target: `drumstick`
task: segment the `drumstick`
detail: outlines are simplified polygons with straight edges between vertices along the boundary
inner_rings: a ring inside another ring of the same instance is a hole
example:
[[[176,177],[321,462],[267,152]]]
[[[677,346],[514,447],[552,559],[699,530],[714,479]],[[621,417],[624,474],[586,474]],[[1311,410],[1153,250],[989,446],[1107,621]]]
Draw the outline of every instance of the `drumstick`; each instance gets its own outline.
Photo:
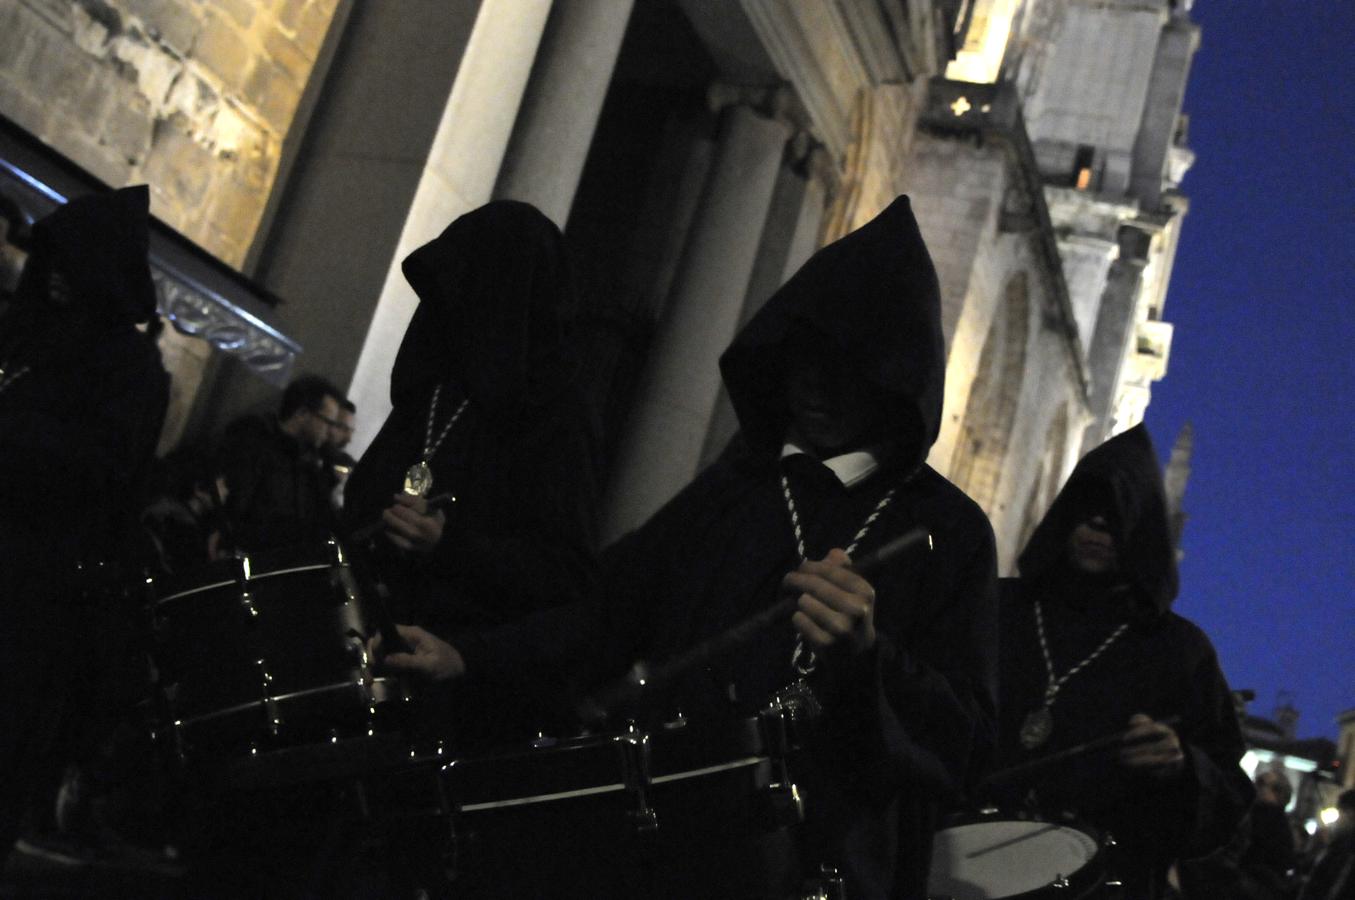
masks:
[[[786,596],[774,604],[744,619],[728,629],[700,643],[674,658],[652,669],[644,660],[636,662],[628,673],[581,702],[577,711],[584,723],[598,723],[616,708],[636,703],[644,692],[657,690],[706,665],[713,660],[736,649],[769,628],[790,618],[798,608],[799,595]],[[851,569],[864,578],[869,578],[904,552],[925,541],[930,545],[931,535],[922,527],[915,527],[899,537],[852,562]]]
[[[1105,735],[1082,743],[993,773],[985,777],[984,781],[990,783],[1007,780],[1016,775],[1055,764],[1061,763],[1074,758],[1112,748],[1122,743],[1137,726]],[[1160,724],[1174,728],[1180,723],[1182,716],[1178,714],[1156,721]]]
[[[348,541],[354,544],[362,544],[373,538],[385,527],[383,518],[379,516],[377,518],[358,528],[349,533]],[[446,509],[457,502],[457,498],[451,493],[443,493],[427,499],[426,514],[430,514],[440,509]]]

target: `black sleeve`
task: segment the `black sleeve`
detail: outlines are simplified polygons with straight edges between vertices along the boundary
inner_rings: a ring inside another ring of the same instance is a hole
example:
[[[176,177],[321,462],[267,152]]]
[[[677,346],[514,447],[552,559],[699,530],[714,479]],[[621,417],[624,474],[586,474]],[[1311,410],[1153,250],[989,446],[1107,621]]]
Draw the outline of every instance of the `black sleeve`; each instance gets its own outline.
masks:
[[[906,784],[935,797],[952,793],[971,782],[988,760],[996,743],[997,594],[994,544],[991,529],[981,517],[958,533],[938,535],[936,553],[945,555],[933,564],[947,570],[940,595],[930,599],[934,613],[913,633],[878,634],[876,648],[831,677],[825,697],[825,730],[847,738],[858,789],[885,794]],[[877,602],[907,602],[900,597],[877,597]]]
[[[1179,854],[1183,859],[1201,856],[1228,843],[1254,799],[1254,788],[1238,763],[1245,750],[1230,690],[1219,667],[1214,649],[1203,633],[1190,626],[1199,648],[1189,683],[1188,705],[1178,731],[1182,742],[1186,765],[1182,778],[1182,811],[1184,815]]]
[[[640,528],[622,537],[604,552],[595,588],[584,598],[488,631],[461,637],[468,676],[496,681],[525,683],[528,688],[549,684],[556,695],[562,687],[587,688],[621,673],[635,659],[645,633],[649,608],[663,602],[657,593],[665,587],[663,574],[672,570],[676,553],[671,536],[682,533],[705,499],[720,492],[726,483],[720,466],[714,466],[704,472]]]
[[[481,523],[459,521],[453,508],[449,513],[439,551],[428,561],[434,575],[448,571],[463,575],[492,592],[506,617],[516,617],[576,600],[589,594],[596,574],[596,546],[598,491],[594,471],[594,452],[588,429],[576,418],[556,416],[555,425],[527,446],[514,449],[514,458],[525,461],[518,472],[512,472],[503,495],[509,508],[503,518],[508,524],[486,529]]]
[[[0,460],[5,486],[0,494],[18,516],[33,503],[78,509],[87,508],[93,499],[127,496],[142,475],[155,448],[168,400],[168,377],[159,364],[142,355],[143,365],[121,365],[94,369],[82,386],[95,397],[82,399],[75,407],[30,405],[5,411],[0,432]]]

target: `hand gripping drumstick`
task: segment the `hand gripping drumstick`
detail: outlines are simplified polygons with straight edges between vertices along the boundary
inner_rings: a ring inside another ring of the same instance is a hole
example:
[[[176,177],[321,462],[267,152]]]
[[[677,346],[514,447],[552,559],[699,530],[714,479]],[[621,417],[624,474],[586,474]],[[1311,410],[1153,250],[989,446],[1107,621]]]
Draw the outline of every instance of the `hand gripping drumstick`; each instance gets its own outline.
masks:
[[[413,652],[405,640],[399,636],[389,604],[389,590],[365,557],[350,561],[364,595],[368,598],[369,617],[382,639],[383,653],[402,652]],[[348,542],[352,547],[367,549],[370,543],[384,527],[383,517],[379,516],[373,520],[349,533]],[[427,499],[426,513],[430,514],[439,509],[446,509],[456,502],[456,497],[450,493],[443,493]]]
[[[798,608],[799,595],[786,597],[653,669],[643,660],[636,662],[628,673],[582,701],[576,710],[583,723],[594,724],[603,721],[613,710],[636,703],[646,692],[659,690],[746,643],[767,629],[791,617]],[[853,561],[851,569],[864,578],[870,579],[885,565],[915,546],[924,542],[931,547],[931,536],[924,528],[917,527]]]
[[[384,527],[383,517],[379,516],[374,519],[350,532],[347,540],[354,545],[361,545],[374,538]],[[431,514],[440,509],[447,509],[457,502],[457,498],[451,493],[443,493],[426,499],[426,514]]]
[[[1135,728],[1126,728],[1073,746],[1066,749],[1035,758],[1014,766],[993,772],[983,779],[984,783],[992,784],[1009,780],[1015,777],[1053,765],[1069,761],[1078,757],[1114,748],[1121,744]],[[1157,720],[1158,723],[1174,729],[1183,720],[1180,714]]]

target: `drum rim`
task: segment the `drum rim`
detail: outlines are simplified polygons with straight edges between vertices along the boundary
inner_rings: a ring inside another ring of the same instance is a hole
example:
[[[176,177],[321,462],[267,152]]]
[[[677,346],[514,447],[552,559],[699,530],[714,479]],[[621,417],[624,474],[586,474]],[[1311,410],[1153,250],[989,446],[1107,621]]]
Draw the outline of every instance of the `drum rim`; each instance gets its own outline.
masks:
[[[353,691],[359,693],[370,692],[371,687],[379,683],[383,685],[399,684],[399,679],[388,676],[377,676],[371,680],[370,685],[364,682],[354,681],[335,682],[325,685],[269,696],[186,718],[175,718],[172,723],[175,727],[192,725],[231,715],[236,715],[259,709],[269,704],[284,703],[302,697],[342,691]]]
[[[160,607],[200,593],[216,590],[225,587],[238,587],[245,588],[251,584],[272,578],[312,571],[329,570],[347,568],[347,563],[316,563],[254,573],[247,579],[226,579],[180,591],[160,598],[156,602],[156,606]]]

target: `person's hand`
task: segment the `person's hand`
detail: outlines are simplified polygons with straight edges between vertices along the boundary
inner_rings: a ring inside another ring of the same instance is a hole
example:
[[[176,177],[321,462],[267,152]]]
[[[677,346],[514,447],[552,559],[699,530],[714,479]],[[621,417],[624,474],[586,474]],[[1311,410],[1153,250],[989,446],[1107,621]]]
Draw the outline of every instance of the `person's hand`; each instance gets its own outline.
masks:
[[[1180,773],[1184,767],[1184,752],[1178,735],[1171,727],[1140,713],[1132,716],[1129,721],[1129,730],[1122,741],[1118,756],[1120,763],[1132,771],[1164,779]]]
[[[400,493],[394,495],[394,503],[383,512],[382,517],[387,537],[398,547],[405,550],[422,553],[430,553],[441,539],[446,519],[445,513],[441,509],[429,514],[427,510],[427,500],[421,497]]]
[[[783,590],[789,593],[799,593],[798,609],[792,617],[792,624],[810,646],[817,651],[861,653],[873,647],[876,640],[873,612],[875,592],[870,583],[850,569],[851,559],[842,549],[833,549],[822,561],[804,561],[797,570],[786,575],[782,583]]]
[[[434,681],[445,681],[461,677],[465,671],[464,659],[455,647],[420,627],[396,624],[396,628],[399,635],[409,647],[410,652],[395,651],[387,654],[383,652],[381,635],[377,634],[368,641],[368,652],[381,669],[413,674]]]

